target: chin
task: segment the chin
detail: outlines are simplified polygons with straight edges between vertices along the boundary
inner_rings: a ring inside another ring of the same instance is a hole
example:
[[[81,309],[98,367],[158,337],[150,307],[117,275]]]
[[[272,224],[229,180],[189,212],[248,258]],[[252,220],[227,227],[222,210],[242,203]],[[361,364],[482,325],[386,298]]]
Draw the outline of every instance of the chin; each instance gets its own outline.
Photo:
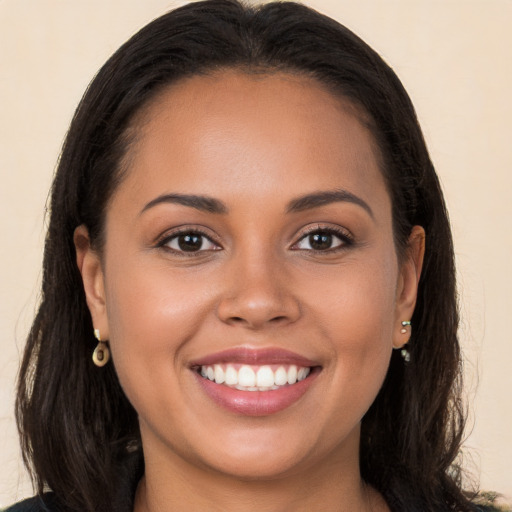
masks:
[[[289,454],[285,453],[281,450],[274,449],[273,454],[263,451],[258,454],[240,454],[240,453],[225,455],[220,463],[209,466],[214,470],[231,478],[238,479],[242,481],[267,481],[281,479],[298,472],[304,464],[304,460],[297,452]]]

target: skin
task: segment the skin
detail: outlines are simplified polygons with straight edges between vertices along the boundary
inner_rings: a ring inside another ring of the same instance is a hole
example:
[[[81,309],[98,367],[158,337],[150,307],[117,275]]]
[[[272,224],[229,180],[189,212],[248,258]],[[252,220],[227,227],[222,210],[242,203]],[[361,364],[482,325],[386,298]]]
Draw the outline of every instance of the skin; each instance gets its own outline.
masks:
[[[393,242],[391,203],[379,165],[379,154],[358,110],[311,79],[287,74],[250,75],[228,70],[213,75],[189,78],[164,90],[137,118],[138,136],[126,159],[128,172],[110,200],[106,215],[106,241],[101,256],[91,248],[86,227],[80,226],[75,233],[77,256],[94,325],[109,342],[119,380],[139,416],[147,472],[136,493],[136,511],[194,510],[237,511],[388,510],[381,497],[361,481],[358,458],[360,422],[382,385],[393,349],[406,344],[411,332],[401,333],[401,321],[412,317],[423,255],[424,233],[418,226],[412,230],[407,254],[399,262]],[[284,348],[319,363],[322,370],[303,397],[286,409],[268,416],[248,417],[221,408],[204,394],[189,366],[191,361],[222,350],[240,346],[255,348]],[[368,206],[341,199],[290,213],[289,204],[303,195],[332,190],[346,190]],[[214,213],[166,201],[146,207],[162,194],[204,195],[222,202],[226,212]],[[201,228],[207,235],[202,250],[183,255],[175,238],[160,244],[178,228]],[[328,249],[312,250],[308,230],[339,230]]]

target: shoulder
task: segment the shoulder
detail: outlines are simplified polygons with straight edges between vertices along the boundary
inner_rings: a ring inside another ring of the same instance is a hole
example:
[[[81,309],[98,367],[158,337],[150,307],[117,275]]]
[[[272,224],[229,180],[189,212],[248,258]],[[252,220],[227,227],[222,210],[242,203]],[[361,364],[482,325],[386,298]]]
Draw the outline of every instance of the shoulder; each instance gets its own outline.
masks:
[[[507,507],[507,508],[500,506],[497,507],[492,505],[481,505],[477,507],[477,511],[480,512],[512,512],[512,509]]]
[[[512,507],[508,498],[498,493],[494,492],[485,491],[479,493],[473,501],[477,508],[475,509],[479,512],[512,512]]]
[[[57,510],[54,504],[54,497],[53,493],[46,493],[42,496],[36,496],[22,501],[2,510],[1,512],[53,512]]]

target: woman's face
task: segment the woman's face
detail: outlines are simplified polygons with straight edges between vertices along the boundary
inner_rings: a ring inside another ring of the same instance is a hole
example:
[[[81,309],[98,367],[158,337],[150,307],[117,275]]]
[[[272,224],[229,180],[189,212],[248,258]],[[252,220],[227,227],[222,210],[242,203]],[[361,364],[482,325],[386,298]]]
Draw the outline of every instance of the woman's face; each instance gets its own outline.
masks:
[[[88,245],[85,228],[76,230],[78,257],[93,321],[104,339],[109,339],[115,367],[126,395],[139,414],[145,457],[162,463],[213,470],[246,478],[268,478],[314,468],[345,464],[357,466],[360,422],[383,383],[393,347],[404,345],[410,335],[401,333],[400,321],[412,316],[421,259],[422,236],[416,229],[409,254],[399,263],[393,242],[391,205],[373,140],[354,106],[332,95],[312,79],[284,74],[249,76],[232,70],[213,75],[189,78],[165,90],[137,117],[138,135],[125,160],[128,172],[110,200],[106,216],[106,241],[101,260]]]

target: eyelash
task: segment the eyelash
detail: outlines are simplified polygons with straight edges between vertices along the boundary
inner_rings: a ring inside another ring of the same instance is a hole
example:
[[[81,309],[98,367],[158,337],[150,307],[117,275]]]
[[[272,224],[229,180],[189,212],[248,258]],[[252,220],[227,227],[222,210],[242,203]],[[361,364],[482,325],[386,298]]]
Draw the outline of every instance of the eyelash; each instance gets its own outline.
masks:
[[[354,244],[353,236],[347,230],[340,228],[328,227],[317,225],[306,230],[306,231],[297,242],[295,242],[291,248],[294,250],[301,251],[301,250],[313,252],[317,254],[331,254],[346,249]],[[311,236],[316,234],[323,234],[336,237],[340,241],[339,245],[324,250],[318,249],[302,249],[297,247],[302,241],[306,240]]]
[[[156,246],[173,253],[173,254],[184,257],[193,257],[205,252],[209,252],[216,251],[221,249],[220,245],[212,240],[212,237],[200,229],[184,227],[176,230],[163,236],[157,243]],[[176,249],[169,246],[172,241],[176,240],[183,235],[189,235],[199,237],[203,239],[202,244],[203,246],[206,240],[217,247],[214,249],[202,249],[195,251],[188,251]]]
[[[317,254],[334,253],[345,249],[354,244],[353,236],[346,230],[340,228],[326,227],[318,225],[306,230],[299,239],[291,246],[291,250],[312,252]],[[200,229],[184,227],[176,230],[171,233],[164,236],[157,242],[156,246],[179,256],[186,257],[194,257],[201,253],[217,251],[223,248],[212,239],[210,235]],[[328,235],[336,237],[340,243],[334,247],[324,249],[304,249],[296,247],[303,241],[316,234]],[[188,251],[173,248],[168,245],[182,235],[188,235],[202,238],[201,247],[197,250]],[[212,249],[201,249],[206,240],[216,247]]]

